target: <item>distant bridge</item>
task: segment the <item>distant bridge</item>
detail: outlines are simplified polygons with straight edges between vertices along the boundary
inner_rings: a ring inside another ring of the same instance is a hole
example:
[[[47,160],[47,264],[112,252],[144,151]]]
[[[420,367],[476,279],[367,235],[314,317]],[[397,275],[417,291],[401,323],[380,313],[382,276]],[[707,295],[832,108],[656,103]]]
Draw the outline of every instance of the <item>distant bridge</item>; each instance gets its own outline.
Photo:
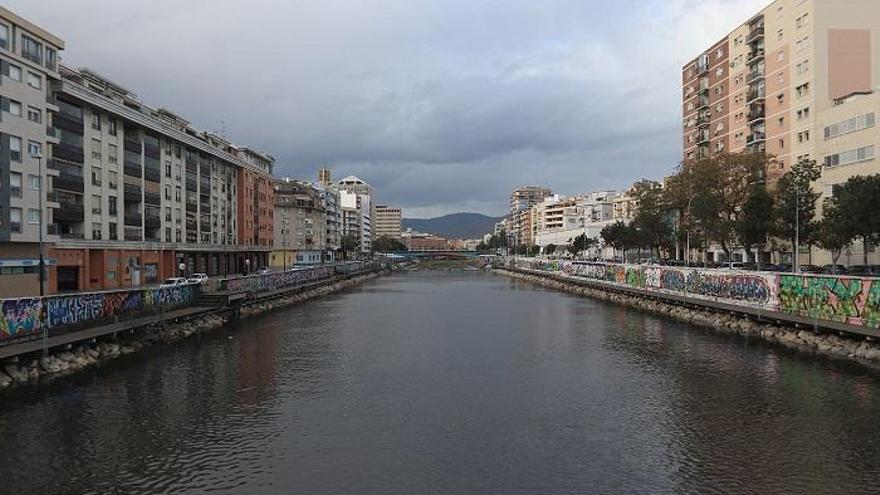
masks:
[[[473,259],[483,253],[475,251],[436,250],[438,251],[403,251],[384,253],[377,253],[376,256],[402,260],[429,259]]]

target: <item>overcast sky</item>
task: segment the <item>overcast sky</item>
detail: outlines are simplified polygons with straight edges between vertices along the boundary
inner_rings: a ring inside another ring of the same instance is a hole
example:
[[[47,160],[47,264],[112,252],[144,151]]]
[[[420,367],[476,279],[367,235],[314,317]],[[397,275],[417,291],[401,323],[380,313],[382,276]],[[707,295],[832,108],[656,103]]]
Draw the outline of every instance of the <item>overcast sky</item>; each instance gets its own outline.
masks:
[[[66,40],[65,64],[85,66],[136,92],[146,104],[166,107],[206,130],[224,131],[228,139],[275,155],[277,174],[312,179],[319,164],[329,163],[336,179],[353,173],[375,186],[379,202],[401,205],[409,218],[463,211],[503,215],[509,190],[520,184],[543,184],[562,194],[625,187],[641,177],[660,178],[672,169],[681,156],[680,67],[764,5],[766,0],[381,0],[124,0],[5,0],[5,6]]]

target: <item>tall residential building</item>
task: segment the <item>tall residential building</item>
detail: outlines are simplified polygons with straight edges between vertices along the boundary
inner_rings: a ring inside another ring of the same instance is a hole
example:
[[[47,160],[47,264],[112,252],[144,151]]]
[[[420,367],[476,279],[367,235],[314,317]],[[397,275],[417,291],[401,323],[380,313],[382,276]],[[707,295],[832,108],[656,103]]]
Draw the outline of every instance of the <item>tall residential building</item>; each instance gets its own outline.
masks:
[[[324,187],[328,187],[333,185],[331,171],[328,167],[323,167],[318,170],[317,176],[318,184]]]
[[[374,230],[375,238],[388,237],[399,241],[401,237],[401,224],[402,220],[400,208],[386,205],[377,205],[375,209],[376,213]]]
[[[270,260],[271,266],[285,268],[300,264],[317,264],[325,261],[326,239],[326,214],[323,191],[307,182],[284,178],[275,180],[274,187],[275,206],[274,217],[274,247]]]
[[[832,193],[834,186],[853,176],[880,173],[876,155],[880,137],[875,128],[880,78],[880,2],[860,0],[776,0],[711,46],[683,68],[684,159],[695,159],[726,151],[765,151],[774,157],[768,179],[772,182],[802,158],[813,159],[823,165],[823,174],[815,187],[827,196]],[[860,254],[862,247],[857,243],[853,248]]]
[[[52,84],[59,79],[59,52],[64,49],[65,41],[0,6],[0,105],[2,109],[0,116],[0,298],[39,294],[39,239],[41,229],[45,244],[58,240],[57,230],[50,225],[51,211],[57,211],[60,206],[54,196],[46,193],[47,177],[57,176],[58,172],[48,166],[47,149],[59,141],[52,125],[58,106],[50,97]]]
[[[532,236],[526,232],[530,226],[523,221],[529,219],[523,217],[522,212],[530,210],[534,206],[542,202],[546,198],[552,195],[551,189],[540,186],[522,186],[511,192],[509,200],[510,214],[510,228],[507,232],[508,240],[511,245],[531,245],[533,241]]]
[[[342,227],[343,237],[353,235],[357,241],[358,249],[354,250],[367,257],[372,251],[372,244],[374,237],[373,228],[375,216],[375,205],[373,201],[374,194],[372,186],[354,176],[348,176],[338,182],[337,186],[339,190],[339,202],[342,220]]]

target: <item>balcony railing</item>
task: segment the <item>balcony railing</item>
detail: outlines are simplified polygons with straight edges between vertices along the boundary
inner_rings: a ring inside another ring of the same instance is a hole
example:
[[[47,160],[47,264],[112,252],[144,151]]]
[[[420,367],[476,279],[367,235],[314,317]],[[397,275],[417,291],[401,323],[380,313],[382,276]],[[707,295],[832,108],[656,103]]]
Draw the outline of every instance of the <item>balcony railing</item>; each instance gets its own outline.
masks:
[[[763,88],[759,90],[750,90],[747,95],[747,98],[749,102],[762,99],[766,98],[765,97],[765,91]]]
[[[747,145],[752,145],[756,143],[761,142],[765,140],[765,134],[763,133],[758,132],[756,133],[750,134],[747,138]]]
[[[82,177],[73,175],[63,174],[53,178],[53,188],[82,193],[84,190],[84,182]]]
[[[84,239],[84,233],[80,232],[61,232],[60,235],[61,239],[71,239],[80,240]]]
[[[763,37],[765,33],[765,28],[763,23],[753,26],[746,39],[746,43],[749,44]]]
[[[764,48],[759,48],[753,50],[749,52],[748,59],[749,64],[755,63],[763,59],[765,52]]]
[[[141,226],[142,222],[142,214],[126,213],[124,216],[124,226]]]

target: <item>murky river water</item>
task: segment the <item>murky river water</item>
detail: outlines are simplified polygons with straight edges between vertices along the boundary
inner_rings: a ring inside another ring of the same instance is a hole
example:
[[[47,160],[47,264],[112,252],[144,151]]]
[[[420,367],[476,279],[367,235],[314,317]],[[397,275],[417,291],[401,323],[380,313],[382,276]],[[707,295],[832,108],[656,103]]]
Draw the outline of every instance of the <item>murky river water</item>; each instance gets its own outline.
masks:
[[[855,365],[804,355],[739,337],[725,336],[592,300],[562,294],[503,277],[483,274],[408,274],[382,278],[354,290],[250,320],[215,334],[129,356],[100,369],[60,380],[49,386],[0,395],[0,493],[399,493],[878,493],[880,484],[880,374]]]

